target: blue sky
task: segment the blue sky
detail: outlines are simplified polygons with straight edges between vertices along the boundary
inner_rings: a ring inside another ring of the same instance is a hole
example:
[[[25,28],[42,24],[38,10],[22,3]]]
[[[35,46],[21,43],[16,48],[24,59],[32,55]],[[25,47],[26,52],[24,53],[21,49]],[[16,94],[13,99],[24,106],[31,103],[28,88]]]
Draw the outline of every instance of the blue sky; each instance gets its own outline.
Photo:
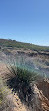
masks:
[[[49,0],[0,0],[0,38],[11,39],[19,41],[32,43],[35,44],[49,46]]]

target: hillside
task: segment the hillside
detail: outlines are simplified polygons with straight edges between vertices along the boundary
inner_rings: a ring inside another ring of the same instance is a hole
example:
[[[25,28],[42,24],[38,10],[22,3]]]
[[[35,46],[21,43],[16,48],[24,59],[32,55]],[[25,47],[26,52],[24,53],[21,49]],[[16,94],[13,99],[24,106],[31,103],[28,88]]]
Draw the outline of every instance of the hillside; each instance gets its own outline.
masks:
[[[0,49],[1,47],[14,48],[21,48],[28,49],[36,51],[49,51],[49,45],[48,47],[46,46],[40,46],[28,43],[18,42],[19,41],[8,39],[10,40],[6,39],[0,39]]]
[[[49,111],[49,47],[43,46],[39,46],[28,43],[16,42],[18,41],[12,40],[0,39],[0,111]]]

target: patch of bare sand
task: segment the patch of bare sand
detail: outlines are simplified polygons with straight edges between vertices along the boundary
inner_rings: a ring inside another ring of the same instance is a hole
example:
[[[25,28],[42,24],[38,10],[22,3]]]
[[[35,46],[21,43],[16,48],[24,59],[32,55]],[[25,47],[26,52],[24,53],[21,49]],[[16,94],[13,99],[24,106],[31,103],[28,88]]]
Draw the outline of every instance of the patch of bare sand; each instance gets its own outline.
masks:
[[[13,102],[14,100],[15,108],[14,106],[14,111],[29,111],[29,109],[23,104],[21,102],[18,96],[17,95],[16,93],[14,96]]]

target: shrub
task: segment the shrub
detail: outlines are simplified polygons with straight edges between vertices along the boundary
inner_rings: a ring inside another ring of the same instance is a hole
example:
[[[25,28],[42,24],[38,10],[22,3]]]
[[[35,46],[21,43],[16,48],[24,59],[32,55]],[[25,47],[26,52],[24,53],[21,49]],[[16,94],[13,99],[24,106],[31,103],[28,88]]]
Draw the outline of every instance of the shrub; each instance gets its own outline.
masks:
[[[11,74],[10,78],[7,82],[7,83],[10,87],[11,88],[13,89],[12,92],[14,91],[16,93],[17,91],[20,98],[22,102],[23,101],[25,100],[26,102],[26,95],[27,95],[29,99],[28,98],[28,103],[30,99],[31,102],[31,96],[29,95],[33,94],[31,86],[31,82],[33,85],[33,81],[35,81],[36,80],[38,76],[35,72],[31,72],[27,70],[17,67],[10,66],[12,67],[10,67],[11,69],[10,70],[12,74]],[[14,76],[13,77],[13,75],[14,75]]]

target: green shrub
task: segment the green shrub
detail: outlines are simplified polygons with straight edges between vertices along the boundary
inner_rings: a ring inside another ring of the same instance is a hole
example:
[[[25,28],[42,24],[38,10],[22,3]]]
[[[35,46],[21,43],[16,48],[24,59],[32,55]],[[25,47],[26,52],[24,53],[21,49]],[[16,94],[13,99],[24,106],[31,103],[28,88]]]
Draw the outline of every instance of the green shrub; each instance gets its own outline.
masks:
[[[7,81],[7,83],[10,86],[10,88],[12,88],[12,92],[16,93],[17,92],[21,100],[21,101],[24,101],[25,100],[26,101],[26,94],[28,97],[29,98],[28,101],[28,103],[30,98],[31,98],[31,96],[28,96],[34,93],[32,92],[32,87],[31,84],[33,84],[34,81],[36,81],[36,79],[38,78],[38,74],[35,73],[35,72],[31,72],[27,70],[18,67],[11,66],[10,68],[11,68],[10,71],[11,71],[10,79]],[[31,100],[30,101],[31,101]]]

